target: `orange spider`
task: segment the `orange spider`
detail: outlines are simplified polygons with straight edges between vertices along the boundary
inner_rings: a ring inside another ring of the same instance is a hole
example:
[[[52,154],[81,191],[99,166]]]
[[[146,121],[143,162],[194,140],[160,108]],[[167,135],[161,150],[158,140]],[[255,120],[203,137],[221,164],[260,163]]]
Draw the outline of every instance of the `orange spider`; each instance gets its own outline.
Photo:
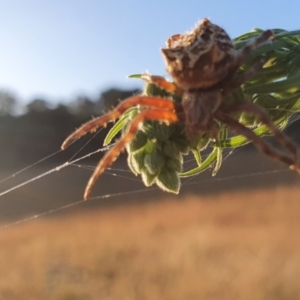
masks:
[[[256,47],[270,39],[274,38],[272,31],[266,30],[256,39],[239,51],[235,49],[231,40],[224,30],[207,19],[203,19],[192,31],[185,34],[177,34],[170,37],[167,41],[167,47],[161,50],[167,66],[167,70],[174,82],[168,82],[162,77],[143,74],[142,79],[182,98],[182,104],[177,104],[169,99],[152,96],[133,96],[120,103],[114,110],[100,117],[94,119],[84,124],[67,138],[62,145],[63,150],[72,142],[89,132],[95,132],[97,128],[117,119],[128,109],[138,105],[144,108],[131,122],[126,131],[117,143],[106,153],[97,166],[87,185],[84,195],[84,200],[89,198],[92,188],[99,177],[104,171],[118,156],[125,147],[135,136],[141,122],[148,120],[155,120],[166,123],[181,123],[185,125],[187,138],[192,139],[202,133],[209,132],[215,137],[218,133],[215,119],[228,126],[228,128],[237,134],[242,134],[254,143],[258,150],[271,157],[286,164],[300,173],[300,166],[297,160],[297,148],[283,133],[278,130],[263,110],[252,102],[239,101],[232,104],[227,104],[223,101],[225,97],[260,71],[266,61],[261,61],[245,72],[236,74],[240,67],[247,59],[251,53]],[[290,155],[280,154],[263,140],[254,134],[252,130],[239,123],[235,116],[244,112],[249,113],[255,116],[260,122],[265,124],[284,148],[289,151]]]

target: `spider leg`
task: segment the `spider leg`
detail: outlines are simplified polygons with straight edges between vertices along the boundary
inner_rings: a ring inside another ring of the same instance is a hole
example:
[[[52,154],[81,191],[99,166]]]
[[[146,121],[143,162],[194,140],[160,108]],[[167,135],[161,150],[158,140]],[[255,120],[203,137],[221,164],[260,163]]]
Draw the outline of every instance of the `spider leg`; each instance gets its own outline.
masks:
[[[235,61],[227,75],[224,80],[217,85],[223,88],[229,86],[227,94],[235,88],[236,88],[252,77],[261,69],[265,62],[264,59],[259,62],[243,74],[239,75],[241,78],[234,78],[236,72],[239,68],[249,56],[254,49],[264,42],[269,39],[274,39],[275,37],[270,29],[262,33],[258,38],[254,39],[254,41],[249,44],[242,49],[238,51],[236,56]]]
[[[266,62],[266,60],[262,59],[261,61],[257,63],[252,67],[245,72],[240,74],[234,78],[233,78],[231,82],[226,81],[225,83],[225,79],[221,84],[221,85],[224,86],[222,93],[224,97],[225,96],[232,92],[239,87],[244,83],[249,80],[253,77],[258,73],[259,73],[263,66]]]
[[[166,80],[164,77],[160,76],[151,75],[146,73],[144,73],[141,78],[145,81],[149,83],[153,83],[154,84],[158,87],[168,92],[179,95],[180,96],[182,95],[182,91],[173,83]]]
[[[295,161],[297,160],[297,148],[272,122],[264,110],[258,106],[250,102],[240,102],[242,103],[237,103],[227,106],[222,106],[222,111],[226,110],[226,112],[232,114],[230,113],[241,112],[250,113],[253,115],[260,121],[267,126],[276,138],[279,143],[286,149],[291,152]]]
[[[230,129],[238,134],[244,135],[247,138],[253,142],[257,149],[266,155],[276,160],[284,163],[289,165],[290,169],[296,170],[300,175],[300,164],[291,158],[277,152],[268,145],[265,141],[260,138],[250,129],[246,127],[228,115],[223,112],[219,110],[215,113],[215,117],[223,123],[228,125]]]
[[[239,51],[237,56],[236,59],[236,63],[239,65],[241,65],[245,59],[246,58],[251,54],[251,52],[261,44],[268,40],[269,39],[274,39],[275,37],[272,31],[270,30],[265,30],[260,36],[255,39],[249,44]]]
[[[63,143],[61,147],[63,149],[67,148],[73,141],[81,137],[87,133],[96,131],[98,127],[103,126],[105,127],[108,122],[113,121],[121,116],[125,111],[131,107],[138,105],[155,108],[167,110],[174,110],[178,107],[173,101],[163,98],[147,96],[133,96],[122,102],[112,111],[102,116],[89,121],[76,130],[70,135],[67,138]]]
[[[146,120],[155,120],[167,123],[171,123],[180,122],[179,118],[175,112],[165,110],[161,109],[151,109],[149,110],[145,110],[139,113],[133,120],[130,124],[126,132],[114,146],[108,150],[104,156],[100,161],[90,179],[85,190],[84,197],[85,201],[89,198],[92,188],[99,177],[107,167],[113,163],[121,152],[123,151],[127,143],[129,143],[134,137],[138,129],[140,123]]]

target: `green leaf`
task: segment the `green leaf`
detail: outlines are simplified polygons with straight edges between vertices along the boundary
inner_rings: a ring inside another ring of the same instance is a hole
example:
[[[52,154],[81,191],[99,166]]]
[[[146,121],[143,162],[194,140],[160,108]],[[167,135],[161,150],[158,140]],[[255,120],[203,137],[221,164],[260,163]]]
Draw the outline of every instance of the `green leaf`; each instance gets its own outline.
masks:
[[[259,85],[245,85],[244,90],[245,93],[250,94],[256,94],[261,93],[259,94],[274,93],[294,93],[300,91],[300,74],[297,75],[283,80],[265,84],[264,83]]]
[[[140,150],[147,145],[148,141],[148,139],[147,135],[143,132],[139,130],[136,134],[135,138],[128,144],[126,148],[129,153],[133,153]]]
[[[162,190],[173,193],[177,194],[179,193],[180,185],[180,180],[177,172],[171,169],[164,169],[157,177],[156,179],[156,183]]]
[[[215,176],[219,170],[222,164],[223,156],[223,148],[219,146],[216,150],[216,163],[213,170],[212,175],[213,176]],[[219,139],[223,140],[226,139],[227,135],[227,130],[223,127],[222,127],[219,134]]]
[[[216,150],[219,148],[215,148],[207,158],[207,159],[203,161],[203,163],[199,166],[191,170],[180,173],[179,174],[179,175],[181,178],[193,176],[197,175],[202,172],[209,168],[216,160],[218,151]]]
[[[212,172],[212,176],[215,176],[219,170],[221,166],[223,157],[222,152],[223,149],[221,147],[217,147],[219,148],[216,148],[216,162],[214,168]]]
[[[141,171],[140,167],[137,162],[133,155],[129,153],[127,158],[127,162],[128,166],[132,172],[133,173],[137,176],[139,173],[140,175],[140,169]]]
[[[142,78],[142,74],[133,74],[126,77],[131,78],[141,79]]]
[[[192,150],[192,151],[194,155],[194,157],[199,167],[200,165],[201,167],[202,160],[201,156],[200,151],[196,150]]]
[[[152,175],[158,175],[164,165],[165,161],[164,157],[160,151],[157,150],[159,149],[155,149],[151,152],[146,154],[144,158],[144,164],[148,172]]]
[[[128,122],[132,117],[133,114],[136,114],[137,110],[136,106],[132,108],[128,109],[122,116],[115,124],[110,130],[105,138],[103,145],[106,146],[111,143],[112,139],[125,127]]]
[[[146,171],[148,170],[143,170],[143,172],[141,174],[142,180],[145,185],[146,186],[148,187],[154,184],[156,180],[157,176],[157,175],[149,173],[149,172]]]
[[[182,172],[183,165],[183,161],[181,156],[180,158],[170,158],[166,159],[165,163],[165,167],[169,168],[177,172]]]

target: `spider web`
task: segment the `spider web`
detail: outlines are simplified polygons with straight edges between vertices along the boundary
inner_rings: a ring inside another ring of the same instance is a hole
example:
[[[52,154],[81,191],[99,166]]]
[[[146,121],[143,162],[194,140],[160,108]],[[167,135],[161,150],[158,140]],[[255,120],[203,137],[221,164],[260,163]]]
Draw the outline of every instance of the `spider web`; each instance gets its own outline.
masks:
[[[134,177],[127,167],[120,167],[108,168],[104,174],[127,181],[134,181],[141,184],[141,188],[136,188],[125,191],[97,193],[86,202],[82,198],[82,194],[79,194],[71,203],[55,205],[57,207],[45,209],[40,212],[31,214],[24,217],[17,217],[16,220],[2,222],[0,229],[3,229],[14,226],[56,213],[69,210],[74,207],[86,203],[97,202],[94,200],[106,200],[112,198],[130,196],[141,194],[146,194],[154,191],[158,191],[158,187],[143,187],[140,177]],[[0,202],[3,201],[4,197],[19,189],[26,187],[32,183],[45,177],[49,177],[53,173],[57,173],[68,167],[75,167],[81,171],[84,170],[93,171],[96,165],[84,164],[82,163],[84,160],[98,153],[107,151],[112,145],[98,149],[85,155],[79,156],[80,153],[85,147],[99,132],[94,134],[92,138],[72,155],[69,160],[61,164],[58,164],[35,176],[30,175],[28,179],[23,180],[19,183],[15,184],[13,183],[11,187],[0,190]],[[274,169],[255,172],[251,171],[244,174],[223,175],[212,178],[210,172],[206,172],[206,177],[195,176],[182,180],[182,188],[189,190],[197,185],[204,186],[208,183],[215,185],[222,182],[226,185],[226,182],[238,182],[238,180],[270,174],[285,172],[291,172],[287,168],[283,169]],[[59,150],[13,173],[0,181],[0,188],[5,183],[16,179],[30,170],[47,161],[54,156],[58,155],[63,150]],[[246,154],[239,149],[224,149],[223,154],[223,164],[235,151],[234,160],[240,155],[240,159]],[[196,167],[196,161],[192,158],[185,161],[185,168],[191,168]],[[289,123],[299,119],[299,116],[295,116]],[[101,185],[101,176],[99,180],[99,185]],[[63,193],[69,193],[66,189]],[[7,201],[15,200],[11,198]],[[44,199],[40,199],[41,204]],[[166,192],[162,195],[166,196]],[[236,155],[237,151],[240,154]],[[205,154],[202,158],[205,159]]]

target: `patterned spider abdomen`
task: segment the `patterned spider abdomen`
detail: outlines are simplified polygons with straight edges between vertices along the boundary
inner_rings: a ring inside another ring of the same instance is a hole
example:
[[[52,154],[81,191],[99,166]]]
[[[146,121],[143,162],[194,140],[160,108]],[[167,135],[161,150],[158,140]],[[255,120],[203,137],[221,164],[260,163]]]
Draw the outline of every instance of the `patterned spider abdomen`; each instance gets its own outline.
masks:
[[[208,19],[204,19],[191,31],[185,34],[177,34],[170,37],[166,43],[168,48],[163,48],[162,52],[164,56],[168,72],[172,77],[177,86],[184,90],[208,88],[215,85],[224,79],[232,68],[232,64],[237,53],[230,38],[222,28],[212,23]]]

